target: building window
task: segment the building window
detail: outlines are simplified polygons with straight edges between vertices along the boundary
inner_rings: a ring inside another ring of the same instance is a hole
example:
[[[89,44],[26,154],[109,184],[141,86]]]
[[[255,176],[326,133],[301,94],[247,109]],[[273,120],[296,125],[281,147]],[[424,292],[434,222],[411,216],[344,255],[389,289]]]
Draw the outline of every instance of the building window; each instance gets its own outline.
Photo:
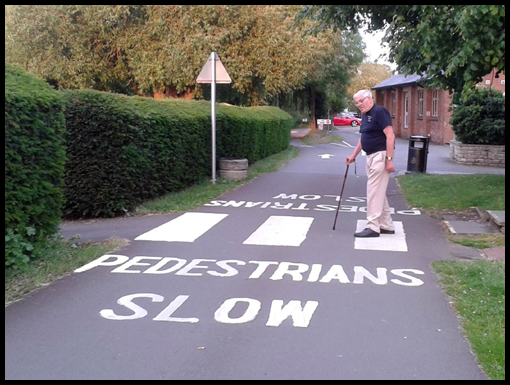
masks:
[[[396,91],[392,91],[392,106],[391,111],[392,109],[392,116],[395,117],[396,115]]]
[[[433,90],[432,95],[432,117],[438,117],[439,95],[439,91],[437,90]]]
[[[407,128],[409,127],[409,94],[410,93],[406,92],[404,94],[404,127]]]
[[[486,85],[490,85],[491,83],[491,81],[490,80],[486,80],[485,83]]]
[[[505,80],[501,80],[501,85],[505,85]]]
[[[424,114],[424,91],[422,90],[418,90],[418,116],[419,118],[423,118]]]

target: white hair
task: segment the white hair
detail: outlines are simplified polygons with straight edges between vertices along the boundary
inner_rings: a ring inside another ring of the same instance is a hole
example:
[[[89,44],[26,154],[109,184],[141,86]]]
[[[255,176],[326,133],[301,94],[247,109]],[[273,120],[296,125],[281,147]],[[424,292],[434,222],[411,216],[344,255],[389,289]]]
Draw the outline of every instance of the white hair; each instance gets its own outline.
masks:
[[[358,96],[363,96],[363,98],[370,97],[368,98],[373,99],[372,92],[369,90],[366,89],[356,92],[353,96],[354,101]]]

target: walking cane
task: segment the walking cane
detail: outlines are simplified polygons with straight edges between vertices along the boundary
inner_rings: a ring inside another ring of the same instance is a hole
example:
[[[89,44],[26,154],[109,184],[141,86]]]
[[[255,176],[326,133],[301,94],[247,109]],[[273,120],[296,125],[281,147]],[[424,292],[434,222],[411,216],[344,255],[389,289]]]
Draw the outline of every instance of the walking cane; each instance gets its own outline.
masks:
[[[349,167],[349,164],[347,164],[346,169],[345,175],[341,191],[338,206],[336,212],[335,219],[333,227],[333,230],[335,230],[336,223],[341,203],[343,193],[347,176],[348,171]]]

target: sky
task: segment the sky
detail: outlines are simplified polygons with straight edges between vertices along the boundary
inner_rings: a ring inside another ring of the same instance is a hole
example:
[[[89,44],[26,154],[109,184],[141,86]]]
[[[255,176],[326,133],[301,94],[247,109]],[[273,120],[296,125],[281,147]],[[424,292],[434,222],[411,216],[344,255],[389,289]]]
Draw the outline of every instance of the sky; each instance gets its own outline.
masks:
[[[380,31],[375,33],[367,33],[365,29],[361,29],[360,33],[366,45],[366,49],[365,51],[368,56],[368,60],[371,62],[376,62],[376,59],[378,64],[387,64],[392,70],[396,70],[396,64],[383,59],[378,59],[379,55],[384,53],[388,53],[387,47],[383,46],[381,41],[384,35],[384,31]]]

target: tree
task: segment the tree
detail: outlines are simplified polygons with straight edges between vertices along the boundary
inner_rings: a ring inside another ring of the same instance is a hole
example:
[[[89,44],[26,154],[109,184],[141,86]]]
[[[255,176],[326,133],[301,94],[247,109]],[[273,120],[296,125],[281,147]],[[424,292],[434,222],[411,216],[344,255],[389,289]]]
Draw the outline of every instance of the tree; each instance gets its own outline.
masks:
[[[135,43],[130,51],[132,71],[142,91],[148,92],[152,91],[177,94],[186,93],[200,96],[201,90],[195,89],[197,76],[212,51],[217,52],[233,81],[232,87],[242,94],[249,94],[249,104],[261,104],[267,95],[275,95],[280,92],[288,92],[303,85],[304,77],[313,58],[312,50],[313,42],[322,39],[302,37],[290,31],[289,27],[298,8],[290,5],[155,5],[147,8],[148,21],[138,29],[135,39]]]
[[[310,5],[302,8],[297,16],[297,23],[304,19],[314,20],[317,24],[308,32],[317,33],[328,29],[357,31],[361,26],[367,26],[368,31],[381,30],[388,26],[383,42],[387,42],[390,50],[389,59],[397,63],[399,72],[406,74],[425,74],[430,80],[430,86],[436,87],[459,93],[472,88],[495,67],[499,71],[505,72],[505,5]]]
[[[362,89],[370,89],[385,80],[392,76],[392,71],[388,66],[369,62],[364,62],[357,68],[357,73],[352,80],[350,87],[348,88],[349,102],[348,108],[352,111],[356,111],[356,107],[352,98],[356,92]]]
[[[321,55],[309,73],[306,80],[306,87],[309,97],[309,106],[311,113],[311,126],[312,130],[316,130],[316,117],[326,117],[329,111],[335,112],[340,111],[347,107],[348,90],[351,80],[356,73],[356,69],[363,59],[363,55],[361,38],[359,34],[344,33],[337,36],[332,35],[327,39],[323,48],[319,47]]]
[[[290,29],[300,5],[34,5],[6,5],[5,25],[5,46],[6,60],[40,76],[63,88],[88,88],[146,95],[158,94],[167,97],[202,97],[205,86],[197,85],[196,78],[212,51],[217,52],[233,81],[228,90],[239,101],[248,105],[260,105],[280,94],[290,93],[304,87],[311,73],[317,71],[317,65],[339,53],[342,47],[331,45],[333,33],[327,33],[320,36],[305,36]]]
[[[129,71],[126,44],[129,40],[128,32],[144,19],[144,6],[136,5],[102,5],[96,6],[78,5],[5,5],[5,55],[6,61],[38,75],[64,88],[90,88],[102,90],[128,90],[133,84],[133,79]]]

